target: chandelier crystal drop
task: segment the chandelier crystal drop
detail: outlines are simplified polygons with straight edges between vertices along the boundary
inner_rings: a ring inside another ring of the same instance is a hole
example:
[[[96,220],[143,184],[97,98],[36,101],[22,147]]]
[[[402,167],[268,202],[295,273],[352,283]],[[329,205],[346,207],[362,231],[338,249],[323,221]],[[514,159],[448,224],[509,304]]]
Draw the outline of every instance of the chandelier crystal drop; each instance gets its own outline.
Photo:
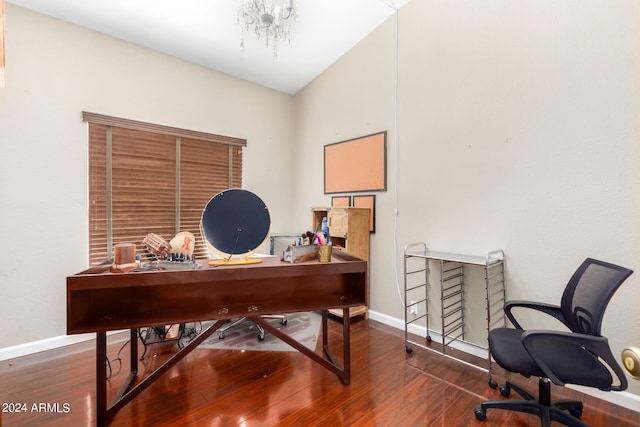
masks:
[[[241,6],[238,16],[238,21],[242,29],[241,40],[241,48],[244,48],[244,43],[245,31],[249,31],[252,26],[258,38],[264,37],[265,41],[267,47],[272,47],[274,57],[277,57],[278,44],[280,40],[286,40],[290,43],[290,33],[291,27],[296,18],[296,8],[292,0],[242,0]]]

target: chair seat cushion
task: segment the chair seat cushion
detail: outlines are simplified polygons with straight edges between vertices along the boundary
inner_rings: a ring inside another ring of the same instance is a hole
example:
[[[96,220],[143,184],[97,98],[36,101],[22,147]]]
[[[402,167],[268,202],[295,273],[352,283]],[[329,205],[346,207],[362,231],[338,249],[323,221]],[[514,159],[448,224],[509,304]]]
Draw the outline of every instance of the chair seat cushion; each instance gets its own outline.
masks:
[[[489,346],[493,357],[498,365],[512,372],[519,373],[526,376],[530,376],[545,377],[544,373],[533,360],[522,344],[521,335],[525,330],[508,328],[498,328],[490,331],[489,338]]]
[[[581,385],[603,389],[608,389],[612,384],[613,379],[607,368],[590,352],[579,346],[564,342],[545,340],[536,341],[535,349],[543,358],[555,375],[562,381],[566,383]],[[493,357],[498,365],[512,372],[519,373],[526,376],[546,377],[545,373],[539,368],[522,344],[521,336],[525,331],[520,329],[504,328],[498,328],[491,331],[489,335],[489,344]]]

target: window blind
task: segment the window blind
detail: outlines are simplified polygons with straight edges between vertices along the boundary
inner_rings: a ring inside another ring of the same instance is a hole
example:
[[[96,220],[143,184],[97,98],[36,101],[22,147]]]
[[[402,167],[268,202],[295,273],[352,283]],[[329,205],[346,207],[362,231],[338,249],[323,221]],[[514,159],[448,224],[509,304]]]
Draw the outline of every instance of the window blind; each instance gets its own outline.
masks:
[[[83,113],[83,117],[89,124],[89,262],[93,264],[112,257],[113,245],[120,243],[136,243],[137,253],[144,253],[143,239],[149,233],[155,233],[169,240],[180,231],[190,231],[196,238],[195,255],[200,258],[207,256],[207,249],[200,232],[200,221],[203,210],[210,198],[226,188],[242,188],[242,154],[246,141],[239,139],[168,127],[89,113]]]

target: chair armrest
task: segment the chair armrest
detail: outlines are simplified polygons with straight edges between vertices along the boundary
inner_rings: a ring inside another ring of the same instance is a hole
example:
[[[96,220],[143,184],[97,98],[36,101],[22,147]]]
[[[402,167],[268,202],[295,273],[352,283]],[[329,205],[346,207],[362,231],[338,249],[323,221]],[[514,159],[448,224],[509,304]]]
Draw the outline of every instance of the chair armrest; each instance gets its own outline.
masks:
[[[524,332],[521,337],[523,345],[536,364],[541,368],[547,378],[557,385],[564,386],[565,383],[554,373],[545,361],[544,355],[535,351],[535,343],[537,340],[558,341],[563,341],[584,348],[600,359],[605,362],[610,371],[614,372],[620,384],[617,386],[612,385],[604,391],[612,390],[617,391],[625,390],[628,385],[625,375],[612,353],[606,337],[596,336],[576,333],[542,330],[530,330]]]
[[[512,312],[512,309],[517,307],[522,308],[526,308],[536,310],[552,316],[566,326],[569,327],[562,314],[560,306],[529,301],[516,300],[506,302],[504,308],[504,312],[511,323],[518,329],[523,329],[516,320]]]

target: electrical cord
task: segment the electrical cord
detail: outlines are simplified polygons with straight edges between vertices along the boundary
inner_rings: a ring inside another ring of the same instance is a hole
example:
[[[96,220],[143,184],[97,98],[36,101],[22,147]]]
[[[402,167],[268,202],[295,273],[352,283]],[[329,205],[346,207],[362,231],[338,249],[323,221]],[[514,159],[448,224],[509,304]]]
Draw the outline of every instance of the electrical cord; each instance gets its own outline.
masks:
[[[215,264],[214,267],[218,267],[219,266],[228,264],[230,261],[237,248],[237,246],[242,229],[241,228],[237,228],[237,232],[236,237],[233,248],[229,254],[229,256],[225,259],[223,263],[219,264]]]
[[[403,309],[407,308],[400,287],[399,272],[396,257],[398,253],[398,220],[399,212],[398,208],[399,204],[398,178],[399,164],[398,158],[399,154],[399,139],[398,135],[399,129],[398,124],[399,120],[398,115],[399,83],[398,79],[399,71],[399,15],[397,7],[395,5],[384,0],[378,0],[382,3],[395,11],[395,40],[396,44],[395,49],[395,71],[394,114],[394,159],[395,163],[394,178],[394,212],[393,235],[393,249],[394,271],[397,293]]]
[[[119,362],[119,368],[115,375],[117,375],[120,371],[122,367],[122,359],[120,356],[122,351],[126,346],[126,345],[130,343],[130,340],[127,340],[120,348],[115,358],[111,360],[107,357],[106,356],[107,373],[108,371],[106,378],[109,379],[114,375],[112,367],[112,363],[115,362]]]
[[[194,322],[191,327],[187,327],[187,323],[180,327],[180,335],[177,340],[179,348],[182,348],[188,343],[197,337],[202,331],[202,322]],[[121,371],[122,365],[122,361],[121,354],[124,348],[132,341],[128,340],[123,343],[114,359],[110,359],[106,356],[106,364],[107,374],[106,378],[109,379],[116,375]],[[114,372],[112,366],[115,362],[119,362],[119,367],[116,373]],[[138,335],[143,342],[144,343],[141,330],[138,330]]]

